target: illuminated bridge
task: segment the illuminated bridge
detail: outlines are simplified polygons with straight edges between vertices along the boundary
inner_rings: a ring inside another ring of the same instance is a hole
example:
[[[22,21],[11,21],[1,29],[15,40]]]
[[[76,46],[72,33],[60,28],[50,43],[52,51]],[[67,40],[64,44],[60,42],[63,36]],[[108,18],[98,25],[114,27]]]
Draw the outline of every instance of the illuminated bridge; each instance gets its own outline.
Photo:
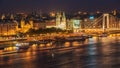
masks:
[[[85,23],[85,27],[80,29],[80,30],[84,30],[86,32],[117,32],[115,31],[120,32],[120,19],[115,16],[114,16],[110,14],[106,13],[102,15],[93,21],[89,23]]]

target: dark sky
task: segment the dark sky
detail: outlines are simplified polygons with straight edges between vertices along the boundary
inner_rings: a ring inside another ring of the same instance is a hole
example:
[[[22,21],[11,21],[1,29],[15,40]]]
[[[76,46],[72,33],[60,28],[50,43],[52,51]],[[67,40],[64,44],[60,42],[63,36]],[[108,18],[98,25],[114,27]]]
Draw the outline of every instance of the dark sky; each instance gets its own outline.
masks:
[[[114,9],[120,10],[120,0],[0,0],[0,11],[3,12],[8,11],[12,11],[17,12],[15,11],[19,12],[22,11],[26,11],[28,12],[32,10],[40,10],[44,12],[53,11],[51,10],[59,11],[59,10],[68,12],[73,11],[79,11],[77,10],[83,11],[87,11],[92,12],[97,10],[104,11],[110,11]]]

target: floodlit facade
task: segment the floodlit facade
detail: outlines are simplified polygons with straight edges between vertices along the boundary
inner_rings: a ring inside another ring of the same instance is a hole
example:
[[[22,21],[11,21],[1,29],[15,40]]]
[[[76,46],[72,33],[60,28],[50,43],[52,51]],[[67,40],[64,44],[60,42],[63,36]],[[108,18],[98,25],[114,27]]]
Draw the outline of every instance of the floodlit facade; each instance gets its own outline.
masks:
[[[16,29],[17,23],[16,22],[12,22],[10,23],[1,23],[0,26],[0,33],[1,37],[3,35],[15,35],[16,33]]]
[[[68,20],[67,23],[67,29],[69,30],[73,30],[75,32],[79,32],[79,29],[81,29],[81,26],[82,20],[73,18],[73,19]]]
[[[56,27],[62,29],[66,29],[66,17],[64,11],[63,13],[59,12],[56,14]]]
[[[17,23],[17,26],[16,31],[25,33],[26,32],[30,29],[33,28],[33,21],[31,19],[29,22],[25,22],[25,20],[23,18],[20,22],[20,24]]]

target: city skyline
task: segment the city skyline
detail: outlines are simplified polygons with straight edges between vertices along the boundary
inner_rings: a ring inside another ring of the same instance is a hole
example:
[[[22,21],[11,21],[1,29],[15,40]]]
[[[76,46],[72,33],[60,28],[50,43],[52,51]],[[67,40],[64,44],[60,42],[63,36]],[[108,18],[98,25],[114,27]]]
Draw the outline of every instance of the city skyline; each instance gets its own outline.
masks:
[[[98,10],[99,11],[105,12],[109,12],[115,9],[120,10],[119,5],[120,7],[119,0],[110,0],[112,1],[104,0],[73,0],[75,1],[71,0],[47,0],[49,1],[41,0],[0,0],[0,7],[1,5],[0,10],[0,12],[9,12],[7,11],[16,12],[28,12],[36,10],[44,12],[57,11],[73,12],[76,11],[83,11],[94,12]]]

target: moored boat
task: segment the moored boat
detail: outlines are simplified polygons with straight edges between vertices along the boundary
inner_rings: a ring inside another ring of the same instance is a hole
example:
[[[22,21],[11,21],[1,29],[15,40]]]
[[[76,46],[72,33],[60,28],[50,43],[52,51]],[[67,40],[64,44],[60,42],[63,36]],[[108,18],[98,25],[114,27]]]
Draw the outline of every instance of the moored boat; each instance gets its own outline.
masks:
[[[68,41],[83,41],[88,37],[82,36],[69,36],[71,37],[66,37],[65,40]]]
[[[28,49],[29,47],[29,43],[25,42],[21,43],[17,43],[16,46],[18,50],[21,49]]]
[[[107,37],[109,35],[105,33],[103,33],[98,36],[100,37]]]

